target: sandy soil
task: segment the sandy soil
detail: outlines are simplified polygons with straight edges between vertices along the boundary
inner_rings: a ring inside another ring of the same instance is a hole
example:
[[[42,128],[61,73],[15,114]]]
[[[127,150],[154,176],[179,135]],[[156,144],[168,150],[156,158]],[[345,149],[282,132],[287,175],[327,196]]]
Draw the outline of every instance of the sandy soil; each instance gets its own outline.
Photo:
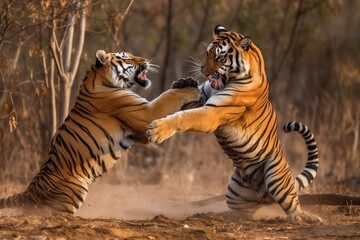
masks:
[[[322,207],[316,211],[325,219],[323,223],[319,224],[299,224],[289,223],[280,219],[274,220],[242,220],[227,216],[223,214],[208,213],[204,214],[196,214],[181,220],[166,217],[162,215],[157,216],[149,220],[130,220],[94,218],[92,219],[73,216],[42,217],[36,216],[4,216],[0,217],[0,238],[3,239],[247,239],[360,239],[360,225],[359,208],[354,208],[349,213],[349,209]]]
[[[75,216],[64,215],[51,217],[27,215],[20,215],[14,210],[1,210],[0,215],[0,239],[312,239],[360,239],[360,207],[350,206],[343,207],[313,206],[305,210],[322,216],[323,222],[318,224],[290,223],[284,220],[284,215],[278,207],[268,207],[260,209],[255,215],[255,219],[251,220],[229,213],[225,204],[221,202],[201,208],[192,208],[188,201],[195,200],[188,192],[184,193],[183,189],[155,186],[126,186],[99,184],[91,190],[86,201]]]

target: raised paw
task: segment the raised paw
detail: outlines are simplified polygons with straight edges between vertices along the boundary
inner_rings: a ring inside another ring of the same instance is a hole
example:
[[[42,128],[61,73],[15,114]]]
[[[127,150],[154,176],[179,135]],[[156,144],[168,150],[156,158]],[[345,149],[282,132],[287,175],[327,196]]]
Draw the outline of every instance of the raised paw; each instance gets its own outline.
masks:
[[[149,141],[157,143],[160,143],[174,135],[176,131],[170,120],[166,118],[162,118],[162,119],[155,120],[148,126],[147,135]]]
[[[305,212],[301,210],[302,211],[298,211],[298,210],[288,215],[288,221],[295,222],[301,222],[314,223],[321,222],[322,220],[321,218],[315,215],[308,213]]]
[[[199,83],[198,81],[191,77],[186,77],[188,78],[181,78],[176,81],[173,82],[171,86],[172,89],[184,88],[189,87],[198,87]]]

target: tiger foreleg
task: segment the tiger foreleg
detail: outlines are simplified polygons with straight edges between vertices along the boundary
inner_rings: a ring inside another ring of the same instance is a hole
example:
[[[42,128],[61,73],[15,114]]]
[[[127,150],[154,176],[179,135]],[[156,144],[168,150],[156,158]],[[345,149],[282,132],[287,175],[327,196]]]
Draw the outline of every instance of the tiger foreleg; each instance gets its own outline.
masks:
[[[171,89],[176,89],[188,87],[197,87],[201,88],[197,85],[199,84],[198,81],[191,77],[186,77],[188,78],[181,78],[176,81],[173,82],[171,86]],[[201,94],[200,100],[196,101],[193,101],[186,104],[180,109],[183,110],[195,108],[202,106],[204,104],[200,104],[201,99],[205,98],[202,96],[205,94]]]
[[[192,77],[189,77],[185,78],[181,78],[176,81],[173,82],[171,86],[171,89],[176,89],[188,87],[198,87],[199,82],[193,78]]]

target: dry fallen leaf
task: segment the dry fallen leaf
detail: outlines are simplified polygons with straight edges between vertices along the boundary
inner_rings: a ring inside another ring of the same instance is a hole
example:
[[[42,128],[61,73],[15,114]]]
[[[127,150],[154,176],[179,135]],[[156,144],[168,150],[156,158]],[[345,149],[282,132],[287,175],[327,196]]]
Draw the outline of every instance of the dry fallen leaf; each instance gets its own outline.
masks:
[[[16,128],[17,124],[16,117],[14,113],[13,113],[9,116],[9,120],[8,124],[9,122],[9,127],[10,133],[14,131]]]

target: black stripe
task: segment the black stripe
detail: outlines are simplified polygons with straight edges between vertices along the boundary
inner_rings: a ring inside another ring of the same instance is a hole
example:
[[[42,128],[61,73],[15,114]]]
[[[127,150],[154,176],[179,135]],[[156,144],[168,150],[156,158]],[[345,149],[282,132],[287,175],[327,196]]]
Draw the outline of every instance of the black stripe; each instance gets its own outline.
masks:
[[[299,183],[300,189],[303,189],[305,187],[302,181],[299,177],[296,177],[296,181]]]
[[[42,180],[48,184],[46,185],[53,186],[49,189],[44,189],[44,191],[52,193],[51,194],[53,199],[55,199],[59,197],[59,195],[63,195],[73,201],[68,203],[73,205],[79,207],[71,196],[64,191],[60,191],[59,186],[60,185],[70,189],[74,194],[76,196],[78,196],[78,194],[73,191],[73,189],[66,185],[61,182],[65,180],[64,179],[60,179],[62,181],[56,181],[50,177],[44,178],[46,176],[41,176],[41,180]],[[52,176],[54,177],[59,178],[54,175]],[[54,190],[59,190],[55,192]],[[81,197],[80,199],[82,199]]]
[[[79,154],[79,161],[82,172],[86,175],[89,180],[91,177],[84,164],[84,160],[81,154]],[[89,165],[90,165],[88,161],[87,161]]]
[[[228,199],[233,200],[237,200],[231,197],[227,194],[225,195],[226,197],[226,202],[227,200]]]
[[[117,160],[121,157],[116,156],[116,155],[113,150],[111,145],[109,143],[109,147],[108,145],[111,156],[114,160]]]
[[[74,134],[75,132],[76,137],[80,140],[82,144],[84,144],[86,148],[87,148],[89,152],[91,157],[98,162],[99,162],[99,160],[97,156],[93,153],[92,149],[88,143],[75,131]]]
[[[114,140],[113,139],[107,131],[100,125],[96,122],[90,118],[87,117],[80,113],[77,109],[73,109],[73,112],[77,114],[81,117],[87,120],[93,124],[103,132],[103,133],[109,141],[113,144],[114,144]],[[81,111],[87,114],[88,114],[93,117],[91,114],[87,113],[82,110],[78,109]]]
[[[102,170],[103,172],[107,172],[106,165],[105,166],[105,161],[101,160],[101,164]]]
[[[312,169],[316,171],[318,170],[318,166],[317,163],[308,163],[310,164],[306,164],[306,168]]]
[[[249,189],[249,186],[244,185],[244,183],[237,179],[232,176],[231,179],[232,181],[236,182],[239,186],[244,188]]]
[[[290,188],[282,195],[282,197],[277,201],[281,206],[282,204],[288,196],[291,191],[292,191],[292,187],[288,187]],[[292,204],[292,201],[291,202]]]
[[[76,173],[79,175],[80,175],[77,171],[76,164],[77,166],[76,159],[77,159],[76,156],[74,157],[72,152],[69,147],[65,141],[61,140],[62,142],[63,148],[62,148],[59,150],[63,149],[69,154],[70,158],[65,157],[61,152],[61,154],[64,160],[68,167],[68,169],[71,169],[71,166],[67,164],[69,160],[73,163],[73,165],[75,168]],[[58,138],[62,139],[61,135],[59,133],[57,137]]]
[[[308,145],[307,148],[309,151],[316,150],[317,148],[317,146],[315,145]]]
[[[233,190],[230,186],[228,186],[228,190],[233,194],[238,197],[241,197],[238,193]]]
[[[302,175],[306,177],[309,182],[310,182],[315,178],[313,176],[308,170],[304,169],[301,173]]]
[[[266,126],[260,135],[261,136],[257,136],[257,141],[250,147],[246,150],[245,151],[241,151],[242,154],[246,154],[254,151],[258,146],[261,140],[263,140],[264,137],[266,132],[267,132],[269,125],[270,127],[270,123],[272,120],[272,118],[265,117],[263,121],[260,122],[261,125],[267,118],[268,120]],[[276,129],[276,125],[274,123],[272,127],[270,130],[269,136],[271,136],[270,134]],[[252,135],[258,135],[258,133],[256,132]],[[270,112],[268,115],[269,115],[272,113]]]
[[[315,154],[311,156],[309,154],[308,158],[308,161],[314,160],[318,158],[318,154]],[[318,164],[318,161],[317,162]]]
[[[92,139],[94,144],[96,145],[97,149],[100,149],[100,147],[97,141],[87,127],[86,127],[75,120],[74,118],[70,117],[69,118],[70,120],[81,129]]]

